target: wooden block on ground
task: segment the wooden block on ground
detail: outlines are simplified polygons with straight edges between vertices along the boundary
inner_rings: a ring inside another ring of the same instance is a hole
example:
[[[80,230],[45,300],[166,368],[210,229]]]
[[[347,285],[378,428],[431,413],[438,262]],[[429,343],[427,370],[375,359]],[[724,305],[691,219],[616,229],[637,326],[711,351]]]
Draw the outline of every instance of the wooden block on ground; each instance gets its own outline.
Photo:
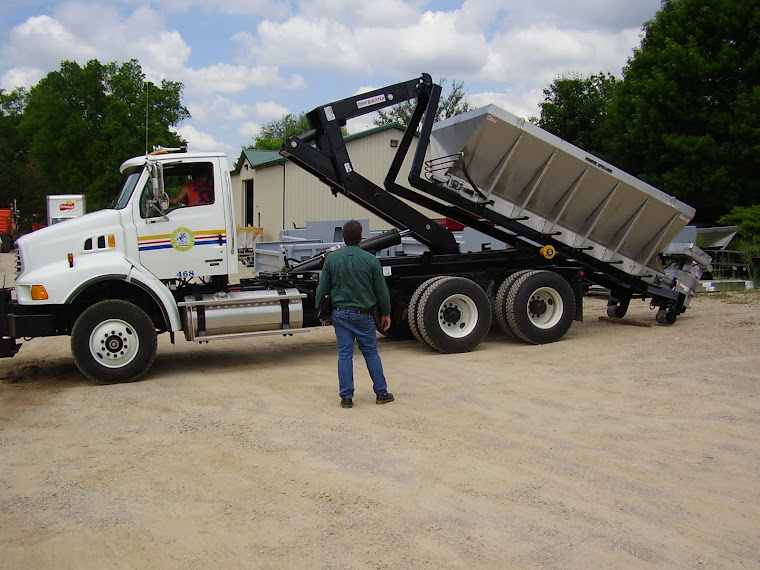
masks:
[[[647,322],[633,320],[621,318],[615,318],[604,316],[598,317],[599,321],[625,325],[644,327],[651,327],[651,323]]]

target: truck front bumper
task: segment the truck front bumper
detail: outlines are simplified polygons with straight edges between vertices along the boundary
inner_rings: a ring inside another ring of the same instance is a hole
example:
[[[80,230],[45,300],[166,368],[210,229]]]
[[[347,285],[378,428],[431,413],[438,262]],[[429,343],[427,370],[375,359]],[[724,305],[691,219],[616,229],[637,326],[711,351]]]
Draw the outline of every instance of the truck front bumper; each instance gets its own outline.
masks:
[[[50,306],[36,307],[20,305],[12,298],[12,288],[1,288],[0,293],[0,358],[13,357],[20,347],[15,339],[27,337],[52,336],[57,335],[56,320]]]

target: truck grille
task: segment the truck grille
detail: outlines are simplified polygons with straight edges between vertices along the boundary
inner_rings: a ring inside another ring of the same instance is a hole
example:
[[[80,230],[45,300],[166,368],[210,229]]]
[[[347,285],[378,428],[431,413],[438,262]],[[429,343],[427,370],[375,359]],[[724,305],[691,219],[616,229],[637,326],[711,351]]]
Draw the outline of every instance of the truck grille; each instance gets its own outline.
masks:
[[[16,277],[17,277],[23,273],[23,261],[21,255],[20,250],[17,249],[16,254]]]

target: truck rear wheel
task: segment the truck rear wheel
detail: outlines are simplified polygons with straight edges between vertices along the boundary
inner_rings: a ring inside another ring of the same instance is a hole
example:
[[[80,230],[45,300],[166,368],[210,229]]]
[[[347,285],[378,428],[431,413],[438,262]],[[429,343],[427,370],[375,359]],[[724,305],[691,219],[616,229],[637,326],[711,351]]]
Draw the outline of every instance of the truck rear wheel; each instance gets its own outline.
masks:
[[[407,312],[407,321],[410,329],[414,337],[422,344],[427,344],[427,342],[420,333],[417,317],[419,302],[425,292],[434,283],[446,279],[450,279],[453,277],[441,276],[436,276],[425,281],[415,290],[410,300]]]
[[[157,336],[155,327],[149,317],[140,307],[122,300],[103,300],[85,310],[77,320],[73,328],[71,338],[72,353],[76,363],[82,373],[96,382],[103,384],[134,382],[143,376],[150,367],[155,357],[157,348]]]
[[[503,332],[513,338],[517,338],[516,334],[510,327],[507,315],[509,311],[507,305],[507,301],[510,289],[516,280],[528,272],[528,270],[522,270],[509,275],[502,283],[499,288],[496,295],[494,309],[496,320]]]
[[[417,310],[417,322],[420,334],[426,343],[434,349],[444,353],[458,353],[471,351],[479,345],[487,335],[491,321],[491,309],[489,300],[485,292],[473,281],[458,276],[435,281],[422,293]]]
[[[572,324],[576,311],[574,294],[568,282],[558,274],[548,271],[530,271],[517,278],[510,288],[506,303],[509,328],[521,339],[531,344],[543,344],[557,341],[562,338]]]

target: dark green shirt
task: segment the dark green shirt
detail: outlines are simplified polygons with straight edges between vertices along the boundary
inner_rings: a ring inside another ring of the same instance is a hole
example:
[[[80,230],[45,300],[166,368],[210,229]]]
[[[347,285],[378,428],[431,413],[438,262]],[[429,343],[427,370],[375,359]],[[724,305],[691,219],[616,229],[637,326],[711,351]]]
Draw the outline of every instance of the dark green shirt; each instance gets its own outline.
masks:
[[[334,307],[350,309],[368,309],[378,304],[382,316],[390,315],[390,297],[388,288],[384,278],[380,262],[374,255],[363,250],[358,246],[345,246],[327,255],[316,292],[317,303],[325,294],[329,294]]]

